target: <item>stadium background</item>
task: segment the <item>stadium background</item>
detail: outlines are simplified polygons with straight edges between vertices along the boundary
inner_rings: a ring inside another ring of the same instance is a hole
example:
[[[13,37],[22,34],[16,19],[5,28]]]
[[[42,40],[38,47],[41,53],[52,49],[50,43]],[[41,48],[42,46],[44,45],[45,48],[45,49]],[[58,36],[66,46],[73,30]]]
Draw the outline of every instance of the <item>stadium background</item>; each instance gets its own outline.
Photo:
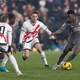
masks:
[[[14,25],[12,26],[13,28],[13,32],[14,42],[16,43],[17,49],[18,47],[18,43],[19,39],[20,29],[22,25],[22,24],[25,20],[29,19],[30,15],[32,11],[36,10],[40,12],[39,20],[43,22],[44,24],[48,26],[49,29],[53,32],[60,28],[61,26],[65,21],[67,17],[66,13],[68,9],[73,9],[78,17],[79,15],[80,17],[80,0],[0,0],[0,15],[8,13],[13,13],[16,17],[16,21]],[[54,44],[56,43],[52,41],[54,40],[50,39],[50,38],[47,34],[47,33],[42,30],[40,30],[39,35],[39,37],[43,50],[63,50],[64,45],[67,41],[67,38],[69,33],[67,33],[67,31],[64,32],[59,35],[56,36],[56,40],[57,39],[59,44],[58,46]]]

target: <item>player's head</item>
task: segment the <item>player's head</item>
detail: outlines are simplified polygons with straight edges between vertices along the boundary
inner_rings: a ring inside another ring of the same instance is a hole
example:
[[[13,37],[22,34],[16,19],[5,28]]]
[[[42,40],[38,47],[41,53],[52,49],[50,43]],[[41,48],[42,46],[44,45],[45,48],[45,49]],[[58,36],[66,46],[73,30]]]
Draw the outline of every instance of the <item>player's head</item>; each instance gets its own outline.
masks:
[[[5,14],[1,16],[1,22],[5,22],[9,23],[9,16],[6,14]]]
[[[38,11],[35,11],[31,13],[31,20],[34,24],[37,20],[39,15]]]
[[[68,10],[67,13],[68,18],[72,21],[75,21],[76,20],[76,16],[74,11],[72,10]]]
[[[15,18],[14,14],[10,13],[9,15],[8,13],[9,19],[9,24],[12,25],[15,23]]]

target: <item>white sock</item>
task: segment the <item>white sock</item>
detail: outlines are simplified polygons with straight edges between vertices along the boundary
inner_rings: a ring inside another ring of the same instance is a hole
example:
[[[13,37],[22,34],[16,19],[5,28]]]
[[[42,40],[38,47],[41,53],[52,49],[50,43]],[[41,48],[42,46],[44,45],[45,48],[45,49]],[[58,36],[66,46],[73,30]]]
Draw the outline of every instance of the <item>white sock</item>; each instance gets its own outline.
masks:
[[[8,57],[5,53],[4,56],[1,66],[5,66],[8,60]]]
[[[17,73],[18,72],[20,71],[16,60],[14,56],[12,54],[10,57],[9,55],[10,61],[11,62],[13,66]]]
[[[43,51],[40,55],[42,59],[43,60],[45,65],[48,65],[48,63],[44,52]]]

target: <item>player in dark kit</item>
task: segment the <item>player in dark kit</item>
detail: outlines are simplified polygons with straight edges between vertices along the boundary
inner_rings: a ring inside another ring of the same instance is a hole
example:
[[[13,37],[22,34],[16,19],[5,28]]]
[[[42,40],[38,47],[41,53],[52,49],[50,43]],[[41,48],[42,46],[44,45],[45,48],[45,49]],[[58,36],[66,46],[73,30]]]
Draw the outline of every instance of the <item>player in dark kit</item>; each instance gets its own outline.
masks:
[[[61,62],[68,53],[70,51],[73,49],[73,53],[64,61],[67,62],[73,60],[80,51],[80,21],[78,17],[76,17],[75,12],[72,10],[68,10],[67,13],[68,18],[66,22],[63,24],[61,28],[54,32],[53,31],[53,35],[59,34],[60,33],[67,29],[69,29],[70,34],[68,40],[67,44],[66,44],[64,49],[57,62],[55,66],[54,65],[52,69],[56,70],[59,65],[60,67],[60,64]]]

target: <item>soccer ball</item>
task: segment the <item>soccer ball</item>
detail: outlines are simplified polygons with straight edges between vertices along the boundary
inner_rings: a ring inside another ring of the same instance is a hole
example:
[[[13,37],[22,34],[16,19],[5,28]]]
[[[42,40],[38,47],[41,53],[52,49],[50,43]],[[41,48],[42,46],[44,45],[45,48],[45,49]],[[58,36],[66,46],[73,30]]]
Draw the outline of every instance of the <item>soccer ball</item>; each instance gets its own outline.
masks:
[[[72,64],[69,62],[64,62],[61,64],[62,68],[62,69],[67,70],[73,69],[72,68]]]

